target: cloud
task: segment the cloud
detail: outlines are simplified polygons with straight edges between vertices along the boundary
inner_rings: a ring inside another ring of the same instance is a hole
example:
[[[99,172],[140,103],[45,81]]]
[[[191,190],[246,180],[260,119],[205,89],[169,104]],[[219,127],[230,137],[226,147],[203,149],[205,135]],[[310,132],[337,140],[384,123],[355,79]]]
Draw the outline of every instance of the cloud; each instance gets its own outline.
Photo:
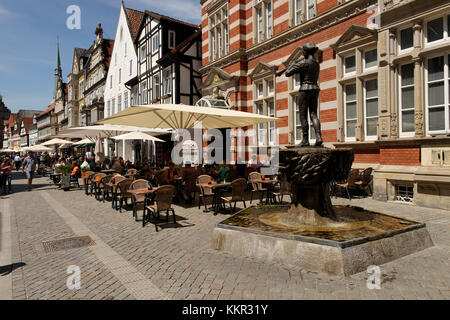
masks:
[[[148,10],[163,14],[184,21],[200,24],[201,20],[201,6],[199,0],[172,0],[168,1],[154,0],[125,0],[125,6],[133,9],[142,10]],[[119,7],[121,2],[119,0],[115,1],[107,0],[101,0],[104,2],[114,7]]]
[[[8,10],[5,8],[1,6],[0,7],[0,17],[9,17],[13,16],[13,13]]]

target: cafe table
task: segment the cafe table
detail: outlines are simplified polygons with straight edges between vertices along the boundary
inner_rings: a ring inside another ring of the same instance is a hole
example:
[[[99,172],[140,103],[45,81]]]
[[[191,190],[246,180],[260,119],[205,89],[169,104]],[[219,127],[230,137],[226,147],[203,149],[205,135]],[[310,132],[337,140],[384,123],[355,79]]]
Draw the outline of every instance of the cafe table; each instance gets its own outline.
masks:
[[[210,182],[212,183],[205,183],[197,184],[195,185],[199,187],[203,190],[205,188],[211,188],[214,194],[213,199],[212,205],[211,210],[212,208],[214,212],[217,212],[219,204],[219,201],[220,191],[231,186],[232,182],[224,182],[220,183],[214,182]],[[202,211],[205,213],[207,213],[211,211],[205,206],[205,210]]]

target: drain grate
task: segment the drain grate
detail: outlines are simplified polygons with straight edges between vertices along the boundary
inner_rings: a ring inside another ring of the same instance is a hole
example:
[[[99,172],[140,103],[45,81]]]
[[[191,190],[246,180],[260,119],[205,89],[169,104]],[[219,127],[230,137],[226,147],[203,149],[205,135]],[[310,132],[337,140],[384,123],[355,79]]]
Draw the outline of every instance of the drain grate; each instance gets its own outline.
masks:
[[[56,251],[65,250],[84,247],[91,246],[95,245],[95,242],[88,236],[83,236],[79,237],[69,238],[63,239],[43,242],[44,251],[47,253]]]

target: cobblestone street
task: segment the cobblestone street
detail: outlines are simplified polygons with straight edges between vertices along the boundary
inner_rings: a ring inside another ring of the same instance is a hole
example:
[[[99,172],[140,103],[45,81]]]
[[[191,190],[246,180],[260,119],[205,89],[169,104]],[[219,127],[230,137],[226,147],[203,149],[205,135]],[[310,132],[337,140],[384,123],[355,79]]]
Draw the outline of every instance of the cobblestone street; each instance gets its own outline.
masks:
[[[380,290],[369,290],[366,285],[368,274],[364,272],[350,277],[333,277],[306,271],[288,266],[272,264],[247,258],[237,257],[211,249],[209,245],[210,236],[215,224],[225,219],[226,215],[205,213],[195,207],[186,209],[175,205],[175,211],[180,223],[176,229],[170,223],[156,232],[152,222],[143,227],[141,221],[135,222],[130,209],[121,213],[112,209],[110,201],[103,203],[85,195],[83,190],[62,191],[55,188],[46,177],[35,179],[33,192],[26,192],[25,177],[14,172],[13,194],[2,197],[0,201],[1,220],[1,253],[0,294],[1,298],[18,299],[446,299],[450,298],[449,248],[450,240],[450,212],[393,203],[384,203],[368,199],[352,200],[351,203],[368,209],[426,223],[435,246],[381,266],[382,281]],[[42,242],[89,235],[96,242],[93,246],[49,252],[44,251]],[[72,265],[79,266],[81,271],[81,289],[69,290],[66,283],[68,277],[67,268]],[[349,200],[333,199],[336,203],[347,204]],[[143,213],[139,210],[139,220]]]

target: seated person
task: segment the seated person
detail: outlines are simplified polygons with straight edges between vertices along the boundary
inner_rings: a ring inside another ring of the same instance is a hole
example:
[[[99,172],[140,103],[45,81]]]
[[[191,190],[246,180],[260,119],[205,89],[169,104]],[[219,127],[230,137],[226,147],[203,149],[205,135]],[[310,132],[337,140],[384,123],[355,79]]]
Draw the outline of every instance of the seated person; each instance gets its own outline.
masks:
[[[73,161],[72,164],[72,170],[71,177],[72,179],[77,178],[81,178],[81,172],[80,167],[79,167],[77,162],[75,161]]]
[[[218,176],[219,174],[219,181],[227,181],[230,179],[228,178],[230,169],[226,164],[222,164],[219,169]]]
[[[178,168],[176,168],[174,163],[172,161],[169,163],[169,167],[167,171],[167,178],[169,183],[174,183],[175,179],[181,176],[180,175]]]
[[[183,174],[182,176],[184,185],[181,192],[183,197],[186,202],[191,202],[192,198],[191,193],[195,192],[197,188],[196,185],[196,179],[198,175],[197,171],[196,169],[192,167],[190,162],[186,162],[185,168],[183,170]]]

